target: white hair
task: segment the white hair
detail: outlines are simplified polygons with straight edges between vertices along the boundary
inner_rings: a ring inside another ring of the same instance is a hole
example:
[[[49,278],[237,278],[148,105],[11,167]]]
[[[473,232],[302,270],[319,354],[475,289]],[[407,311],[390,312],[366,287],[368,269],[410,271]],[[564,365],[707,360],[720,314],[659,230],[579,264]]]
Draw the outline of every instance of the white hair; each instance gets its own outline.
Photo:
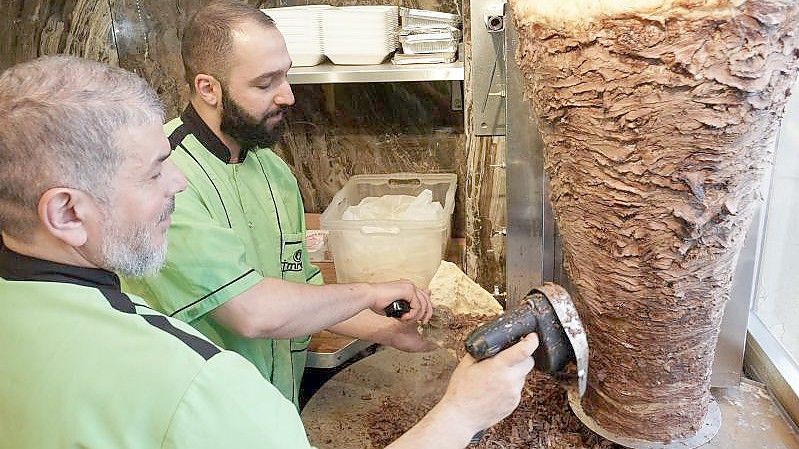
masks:
[[[0,75],[0,230],[16,238],[28,240],[31,228],[35,228],[37,204],[42,194],[50,188],[65,187],[80,189],[104,202],[111,188],[111,182],[125,157],[117,144],[119,132],[129,127],[163,123],[163,108],[155,92],[145,81],[133,73],[97,62],[70,56],[45,56],[10,68]]]

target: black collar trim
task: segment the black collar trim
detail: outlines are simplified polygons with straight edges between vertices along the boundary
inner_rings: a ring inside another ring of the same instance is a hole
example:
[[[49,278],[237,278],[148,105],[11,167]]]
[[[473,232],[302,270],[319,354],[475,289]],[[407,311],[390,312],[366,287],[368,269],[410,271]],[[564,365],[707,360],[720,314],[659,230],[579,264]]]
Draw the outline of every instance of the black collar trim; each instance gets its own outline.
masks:
[[[219,139],[202,119],[194,108],[190,102],[181,115],[181,119],[183,123],[188,129],[189,133],[193,134],[197,139],[207,150],[221,161],[227,164],[231,164],[231,154],[228,147]],[[247,150],[242,149],[239,162],[244,161],[247,155]]]
[[[26,256],[15,252],[4,246],[0,239],[0,277],[12,281],[36,281],[66,283],[79,285],[98,289],[114,310],[125,313],[138,315],[152,326],[170,334],[177,338],[206,360],[221,352],[219,348],[209,341],[179,329],[164,316],[159,314],[141,314],[136,312],[136,306],[127,295],[121,291],[119,278],[113,273],[105,270],[79,267],[67,265]]]
[[[42,281],[74,284],[88,287],[121,290],[119,277],[112,272],[100,269],[73,266],[40,259],[20,254],[9,249],[0,242],[0,277],[13,281]]]

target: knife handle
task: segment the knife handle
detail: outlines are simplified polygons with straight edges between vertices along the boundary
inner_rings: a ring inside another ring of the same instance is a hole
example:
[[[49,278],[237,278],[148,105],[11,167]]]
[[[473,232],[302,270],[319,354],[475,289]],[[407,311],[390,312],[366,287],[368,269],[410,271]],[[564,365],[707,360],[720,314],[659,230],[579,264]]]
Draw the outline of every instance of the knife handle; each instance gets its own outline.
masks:
[[[384,308],[384,311],[386,316],[399,319],[406,313],[410,312],[411,308],[410,303],[406,300],[400,299],[392,302],[391,304]]]

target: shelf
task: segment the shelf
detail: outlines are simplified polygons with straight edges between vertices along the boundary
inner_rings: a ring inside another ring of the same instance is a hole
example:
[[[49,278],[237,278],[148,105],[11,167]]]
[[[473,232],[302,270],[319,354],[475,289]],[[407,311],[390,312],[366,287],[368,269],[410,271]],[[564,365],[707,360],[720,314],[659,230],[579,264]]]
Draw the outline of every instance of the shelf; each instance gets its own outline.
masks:
[[[464,80],[464,67],[461,61],[447,64],[420,64],[398,65],[387,63],[376,65],[365,65],[359,66],[337,65],[327,63],[311,67],[293,67],[288,74],[288,79],[290,84],[317,84],[340,83],[399,82],[447,80]]]

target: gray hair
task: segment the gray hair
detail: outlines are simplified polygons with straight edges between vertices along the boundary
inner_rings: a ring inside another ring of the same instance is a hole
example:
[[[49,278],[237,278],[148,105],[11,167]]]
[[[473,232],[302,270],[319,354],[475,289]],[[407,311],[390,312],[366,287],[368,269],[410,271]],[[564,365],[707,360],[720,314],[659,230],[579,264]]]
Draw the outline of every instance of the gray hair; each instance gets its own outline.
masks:
[[[71,56],[45,56],[10,68],[0,75],[0,231],[26,241],[37,222],[36,210],[41,195],[50,188],[61,187],[80,189],[104,202],[111,189],[111,182],[125,157],[118,145],[118,133],[129,127],[163,122],[163,108],[156,94],[143,79],[122,69]]]

